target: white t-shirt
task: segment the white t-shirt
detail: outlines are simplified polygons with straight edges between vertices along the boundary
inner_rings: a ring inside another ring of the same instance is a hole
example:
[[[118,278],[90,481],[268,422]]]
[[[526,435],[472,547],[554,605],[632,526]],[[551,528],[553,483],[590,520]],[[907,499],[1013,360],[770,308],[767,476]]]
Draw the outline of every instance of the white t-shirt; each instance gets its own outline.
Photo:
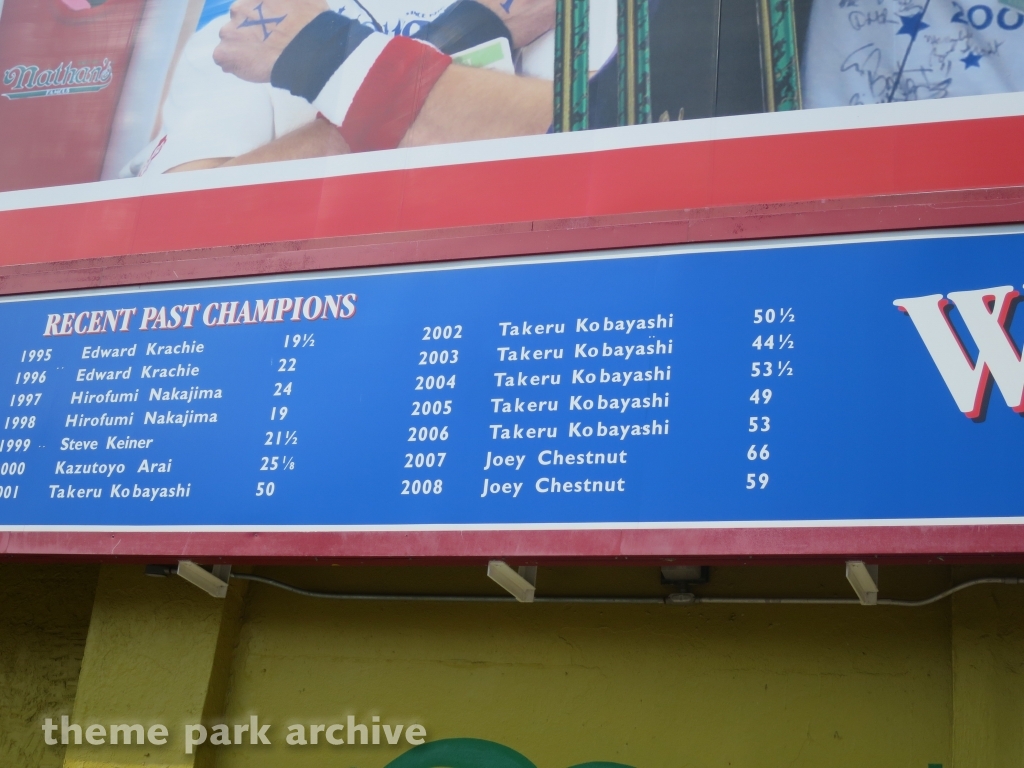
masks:
[[[808,108],[864,104],[1010,92],[1024,90],[1024,12],[994,0],[813,0],[802,67],[803,105]]]
[[[136,155],[121,173],[122,177],[161,173],[180,164],[202,159],[235,157],[255,149],[314,120],[319,109],[304,99],[266,83],[251,83],[225,72],[213,61],[212,53],[220,41],[219,32],[227,19],[226,15],[212,20],[194,34],[182,51],[161,113],[162,125],[159,135]],[[387,35],[412,35],[443,12],[455,0],[327,0],[330,8]]]
[[[591,76],[597,73],[617,52],[617,0],[590,0],[589,11],[589,34],[588,69]],[[555,45],[554,30],[549,30],[535,41],[522,48],[519,65],[520,74],[527,76],[553,80]]]
[[[215,18],[195,33],[186,45],[174,73],[168,95],[161,112],[162,126],[157,138],[136,154],[121,173],[122,177],[162,173],[181,164],[202,159],[233,157],[249,152],[314,120],[320,108],[271,85],[250,83],[220,70],[211,57],[220,40],[219,31],[228,17]],[[332,9],[388,35],[412,36],[456,1],[452,0],[327,0]],[[590,11],[590,68],[594,73],[616,52],[616,0],[592,0]],[[518,68],[522,75],[552,79],[554,64],[553,31],[521,49]],[[372,40],[359,55],[366,59],[378,43]],[[324,90],[345,90],[333,79]]]

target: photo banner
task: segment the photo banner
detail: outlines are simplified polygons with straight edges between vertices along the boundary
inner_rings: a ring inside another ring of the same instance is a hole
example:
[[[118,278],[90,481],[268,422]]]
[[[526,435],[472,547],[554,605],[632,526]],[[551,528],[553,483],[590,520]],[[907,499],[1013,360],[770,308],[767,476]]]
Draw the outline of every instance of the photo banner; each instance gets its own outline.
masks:
[[[5,0],[0,15],[0,192],[424,146],[451,145],[451,162],[458,162],[464,142],[601,129],[629,132],[644,124],[864,105],[882,105],[1024,91],[1024,11],[1018,0],[982,2],[880,0],[868,10],[846,0],[397,0],[325,0],[320,4],[279,0],[133,0]]]

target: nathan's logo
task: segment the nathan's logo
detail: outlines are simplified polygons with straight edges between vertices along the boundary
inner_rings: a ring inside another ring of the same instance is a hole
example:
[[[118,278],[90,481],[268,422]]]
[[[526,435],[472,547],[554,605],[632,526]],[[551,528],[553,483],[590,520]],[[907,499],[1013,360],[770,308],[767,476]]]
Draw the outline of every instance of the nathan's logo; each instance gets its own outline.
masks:
[[[1009,335],[1008,327],[1020,295],[1011,285],[981,290],[952,292],[945,299],[941,294],[895,300],[894,305],[909,315],[960,410],[971,419],[982,419],[993,379],[1007,405],[1017,413],[1024,413],[1024,363],[1016,344]],[[948,314],[955,305],[977,348],[976,360],[972,361],[959,335],[952,325]]]
[[[63,95],[92,92],[103,90],[112,82],[112,63],[105,58],[100,66],[75,67],[73,63],[59,64],[56,68],[40,70],[36,65],[17,65],[6,70],[3,75],[3,85],[9,87],[10,91],[1,94],[8,99],[20,99]]]

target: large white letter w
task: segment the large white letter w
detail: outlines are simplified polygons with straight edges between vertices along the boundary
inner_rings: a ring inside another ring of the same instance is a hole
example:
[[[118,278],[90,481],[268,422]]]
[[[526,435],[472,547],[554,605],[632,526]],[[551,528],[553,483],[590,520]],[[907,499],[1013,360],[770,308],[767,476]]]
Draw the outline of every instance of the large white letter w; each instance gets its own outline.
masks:
[[[1006,328],[1008,316],[1019,294],[1010,285],[996,288],[949,293],[947,301],[941,294],[895,300],[894,305],[909,315],[960,410],[971,419],[980,417],[990,377],[994,379],[1007,405],[1017,412],[1024,412],[1024,363]],[[951,302],[957,308],[978,349],[977,359],[973,364],[946,312]]]

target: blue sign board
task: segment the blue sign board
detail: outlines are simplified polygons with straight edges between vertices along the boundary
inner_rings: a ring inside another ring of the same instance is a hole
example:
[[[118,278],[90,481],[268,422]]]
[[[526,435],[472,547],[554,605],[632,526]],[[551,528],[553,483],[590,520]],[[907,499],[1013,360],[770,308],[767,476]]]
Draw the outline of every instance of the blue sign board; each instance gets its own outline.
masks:
[[[1003,231],[571,256],[10,298],[0,304],[4,340],[0,357],[0,529],[159,526],[290,528],[658,524],[1014,518],[1023,515],[1019,468],[1024,460],[1024,319],[1013,312],[1024,282],[1024,234]]]

